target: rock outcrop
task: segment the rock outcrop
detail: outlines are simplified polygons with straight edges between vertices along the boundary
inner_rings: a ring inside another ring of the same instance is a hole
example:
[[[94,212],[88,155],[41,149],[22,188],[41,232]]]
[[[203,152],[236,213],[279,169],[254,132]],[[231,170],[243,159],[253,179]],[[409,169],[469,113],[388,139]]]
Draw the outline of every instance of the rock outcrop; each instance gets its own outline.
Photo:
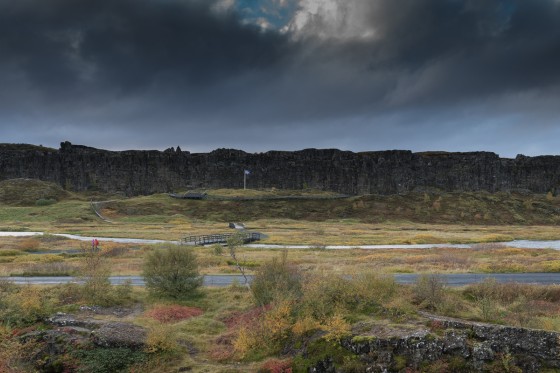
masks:
[[[358,332],[354,331],[353,336],[342,340],[340,345],[357,356],[367,372],[395,372],[404,371],[408,368],[421,371],[432,364],[439,362],[442,371],[465,371],[472,372],[495,371],[520,371],[530,373],[539,372],[543,369],[560,370],[560,333],[491,324],[473,322],[450,318],[424,314],[427,326],[394,325],[385,324],[363,327]],[[317,373],[326,372],[344,372],[336,366],[331,357],[316,363],[312,371]],[[498,370],[491,370],[491,365],[497,365]]]
[[[130,323],[117,321],[107,321],[86,317],[77,317],[73,315],[61,313],[57,313],[46,320],[48,324],[59,327],[53,331],[48,331],[51,333],[58,332],[79,331],[83,334],[89,337],[94,344],[103,347],[109,347],[111,348],[122,347],[134,349],[138,349],[145,346],[147,331],[142,327]]]
[[[191,188],[242,188],[244,170],[251,170],[246,183],[250,188],[272,188],[291,189],[314,188],[349,194],[392,194],[435,189],[446,191],[486,191],[490,192],[523,190],[538,193],[545,193],[560,188],[560,156],[548,156],[528,157],[520,155],[513,159],[499,158],[495,153],[485,152],[453,153],[439,152],[415,153],[397,150],[355,153],[333,149],[308,149],[294,152],[274,151],[250,154],[239,150],[220,149],[207,153],[192,154],[179,148],[162,151],[109,151],[63,142],[59,150],[29,145],[0,144],[0,180],[20,178],[29,178],[55,182],[68,190],[82,191],[95,190],[106,192],[120,192],[130,195],[149,194]]]

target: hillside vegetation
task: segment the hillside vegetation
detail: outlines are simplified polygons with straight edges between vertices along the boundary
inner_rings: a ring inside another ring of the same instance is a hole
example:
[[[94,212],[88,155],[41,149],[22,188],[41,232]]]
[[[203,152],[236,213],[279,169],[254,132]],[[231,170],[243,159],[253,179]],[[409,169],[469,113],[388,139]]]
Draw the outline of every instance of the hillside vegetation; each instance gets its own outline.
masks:
[[[377,223],[403,221],[430,224],[520,225],[555,225],[560,223],[560,198],[551,194],[464,192],[445,193],[441,192],[400,194],[396,195],[368,195],[342,198],[336,193],[307,189],[290,191],[273,189],[261,190],[224,189],[206,190],[209,199],[200,200],[174,199],[165,194],[124,198],[119,195],[90,195],[68,192],[55,183],[29,179],[0,180],[0,205],[17,206],[40,206],[62,201],[111,200],[100,205],[102,213],[114,218],[130,218],[144,216],[171,216],[179,214],[192,219],[201,219],[214,222],[239,221],[248,221],[262,219],[292,219],[318,222],[331,220],[350,219],[365,223]]]
[[[172,199],[164,194],[119,200],[104,204],[103,212],[113,217],[181,214],[192,218],[216,221],[269,219],[292,219],[314,221],[324,221],[334,219],[353,219],[367,223],[379,223],[389,221],[404,221],[441,224],[459,223],[483,225],[488,224],[554,225],[560,223],[560,197],[536,194],[468,192],[458,193],[412,193],[400,195],[369,195],[346,198],[275,199],[233,200],[182,200]],[[294,191],[292,195],[302,195]],[[239,192],[234,196],[243,196]]]
[[[70,193],[61,188],[58,184],[54,183],[31,179],[12,179],[8,180],[0,181],[0,203],[10,205],[23,206],[44,205],[51,204],[70,197]]]

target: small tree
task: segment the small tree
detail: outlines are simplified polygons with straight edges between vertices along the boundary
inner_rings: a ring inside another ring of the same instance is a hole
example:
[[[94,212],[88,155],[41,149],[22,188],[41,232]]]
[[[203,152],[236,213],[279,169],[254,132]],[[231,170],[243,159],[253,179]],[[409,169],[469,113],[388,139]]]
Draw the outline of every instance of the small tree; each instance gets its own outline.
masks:
[[[237,233],[227,239],[227,245],[229,253],[231,257],[235,263],[237,268],[240,272],[244,279],[244,284],[248,286],[248,279],[245,273],[245,268],[242,266],[237,257],[237,247],[244,243],[244,235],[238,231]]]
[[[110,266],[106,259],[99,250],[94,249],[93,247],[86,243],[81,245],[81,250],[83,257],[82,261],[81,276],[84,282],[83,289],[83,296],[86,301],[102,305],[107,305],[111,303],[112,289],[111,283],[109,278],[110,274]]]
[[[202,283],[202,278],[199,274],[198,269],[198,264],[194,252],[189,248],[166,245],[158,250],[148,253],[145,259],[143,269],[143,274],[147,289],[154,294],[176,298],[181,298],[192,294]]]
[[[442,306],[445,301],[445,289],[446,285],[443,279],[442,279],[436,275],[421,275],[417,280],[414,288],[414,292],[417,303],[418,301],[423,306],[431,310],[435,310]]]

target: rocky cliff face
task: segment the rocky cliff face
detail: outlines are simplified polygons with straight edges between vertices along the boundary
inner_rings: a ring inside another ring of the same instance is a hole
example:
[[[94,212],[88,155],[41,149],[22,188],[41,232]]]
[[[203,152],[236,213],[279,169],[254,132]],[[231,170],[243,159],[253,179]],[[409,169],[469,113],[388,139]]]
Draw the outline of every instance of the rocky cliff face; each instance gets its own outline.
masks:
[[[349,194],[391,194],[434,189],[446,191],[486,191],[490,192],[520,190],[543,193],[560,188],[560,156],[518,157],[511,159],[499,158],[496,154],[487,152],[453,153],[436,152],[430,153],[413,153],[409,151],[387,151],[356,153],[331,149],[309,149],[292,152],[273,151],[252,154],[237,150],[220,149],[207,153],[193,154],[173,148],[163,151],[109,151],[71,144],[65,141],[58,150],[28,145],[0,144],[0,180],[19,178],[30,178],[56,182],[67,189],[76,191],[95,190],[107,192],[122,192],[128,195],[148,194],[190,188],[239,188],[243,186],[243,169],[252,171],[246,184],[251,188],[274,188],[289,189],[314,188]]]
[[[428,327],[420,327],[402,326],[386,323],[364,329],[350,337],[341,340],[342,347],[353,354],[361,364],[362,371],[371,372],[407,372],[411,371],[444,372],[519,372],[536,373],[542,371],[558,371],[560,367],[560,334],[555,332],[473,322],[450,318],[424,314]],[[335,373],[348,371],[343,368],[337,367],[336,358],[329,356],[323,360],[316,363],[310,371],[317,373]]]

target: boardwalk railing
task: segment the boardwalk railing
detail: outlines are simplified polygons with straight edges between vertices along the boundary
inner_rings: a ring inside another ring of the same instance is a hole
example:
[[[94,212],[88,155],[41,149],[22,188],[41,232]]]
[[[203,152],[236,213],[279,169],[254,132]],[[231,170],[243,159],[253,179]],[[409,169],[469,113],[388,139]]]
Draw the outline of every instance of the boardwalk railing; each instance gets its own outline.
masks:
[[[188,236],[181,239],[180,242],[182,244],[189,245],[205,245],[219,243],[226,243],[231,237],[235,236],[239,236],[243,241],[245,243],[256,241],[261,239],[261,233],[231,233],[229,234],[216,234],[208,235]]]

